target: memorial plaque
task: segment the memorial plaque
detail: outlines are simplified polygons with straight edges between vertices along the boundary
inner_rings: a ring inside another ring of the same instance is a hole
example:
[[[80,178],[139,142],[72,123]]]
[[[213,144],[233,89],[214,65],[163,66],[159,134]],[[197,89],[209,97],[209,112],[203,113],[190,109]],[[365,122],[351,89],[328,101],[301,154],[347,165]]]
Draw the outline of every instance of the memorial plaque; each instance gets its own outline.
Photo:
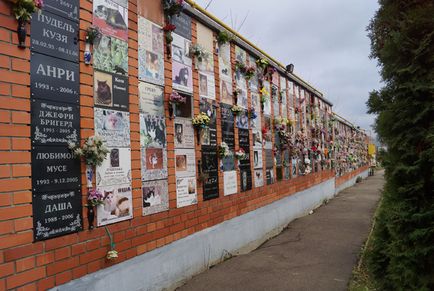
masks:
[[[51,57],[36,53],[32,53],[31,58],[31,94],[33,98],[51,100],[61,102],[79,104],[79,65],[75,63],[64,61]]]
[[[31,108],[31,121],[32,145],[62,145],[66,146],[68,142],[72,142],[78,144],[80,140],[80,113],[78,105],[67,104],[44,100],[32,99]]]
[[[60,236],[71,233],[77,232],[83,230],[82,219],[82,198],[80,189],[75,189],[71,190],[65,190],[53,192],[33,192],[33,210],[34,232],[34,240],[38,241]]]
[[[274,174],[273,169],[267,169],[266,172],[266,184],[269,185],[274,183]]]
[[[252,189],[252,173],[250,169],[248,168],[246,169],[241,169],[240,173],[241,189],[242,192],[247,191]]]
[[[243,149],[245,152],[247,156],[247,159],[243,160],[240,160],[240,167],[249,168],[250,168],[250,151],[249,134],[249,130],[247,129],[240,129],[238,130],[239,140],[239,147]]]
[[[225,104],[221,103],[221,118],[222,136],[222,140],[228,145],[231,150],[233,150],[235,146],[234,135],[234,115],[232,111],[231,110],[232,105]]]
[[[95,106],[123,111],[129,111],[129,106],[128,77],[121,76],[121,75],[105,73],[104,72],[94,71],[94,100]]]
[[[265,152],[266,168],[268,169],[272,169],[274,165],[273,150],[269,149],[266,149]]]
[[[32,147],[32,187],[33,191],[41,192],[42,191],[51,191],[75,189],[81,187],[81,179],[80,160],[74,157],[67,147],[59,147],[41,146],[41,147]]]
[[[79,0],[44,0],[44,5],[43,10],[46,10],[56,14],[78,22],[79,20]]]
[[[79,62],[79,45],[78,47],[79,28],[78,23],[71,21],[59,16],[43,10],[34,13],[32,17],[31,34],[31,50],[37,52],[74,62]]]
[[[216,148],[208,146],[202,146],[202,171],[205,177],[203,184],[203,194],[204,200],[207,200],[219,197],[218,182],[218,162]]]
[[[179,16],[173,17],[173,23],[176,27],[175,31],[174,32],[187,39],[191,40],[192,36],[192,24],[191,17],[185,14],[186,13],[181,13]]]

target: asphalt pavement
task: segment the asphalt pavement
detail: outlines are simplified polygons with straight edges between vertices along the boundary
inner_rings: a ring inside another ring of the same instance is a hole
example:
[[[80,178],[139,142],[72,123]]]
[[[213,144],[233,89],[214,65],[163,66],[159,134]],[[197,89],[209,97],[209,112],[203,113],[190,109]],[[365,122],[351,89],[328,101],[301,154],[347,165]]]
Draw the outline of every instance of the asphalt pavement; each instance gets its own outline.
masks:
[[[194,277],[183,286],[177,289],[181,291],[246,290],[295,290],[299,291],[308,290],[346,290],[354,267],[356,265],[361,248],[368,236],[371,226],[373,216],[378,203],[384,182],[383,171],[379,171],[373,176],[354,186],[343,191],[337,196],[326,204],[315,210],[313,214],[298,219],[290,223],[282,233],[268,241],[251,253],[231,258]]]

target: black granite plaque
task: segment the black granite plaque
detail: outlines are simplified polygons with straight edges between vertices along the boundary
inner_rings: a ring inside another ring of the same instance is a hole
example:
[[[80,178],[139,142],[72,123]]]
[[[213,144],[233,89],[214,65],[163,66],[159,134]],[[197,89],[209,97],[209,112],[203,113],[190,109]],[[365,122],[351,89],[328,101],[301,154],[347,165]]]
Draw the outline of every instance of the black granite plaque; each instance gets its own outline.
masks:
[[[219,197],[218,184],[218,163],[216,147],[214,146],[202,146],[202,171],[205,178],[203,182],[203,194],[204,200],[207,200]]]
[[[266,149],[265,152],[266,168],[268,169],[272,169],[274,165],[273,150],[269,149]]]
[[[241,168],[240,172],[241,190],[242,192],[247,191],[252,189],[252,174],[250,169],[248,168],[243,169]]]
[[[249,134],[249,130],[247,129],[238,129],[239,141],[239,147],[243,149],[245,152],[247,156],[247,159],[244,160],[240,160],[240,167],[250,168],[250,151]]]
[[[227,104],[221,103],[221,119],[222,135],[222,139],[229,147],[232,151],[235,147],[234,132],[234,115],[231,109],[232,106]]]
[[[66,146],[68,142],[72,142],[78,144],[80,140],[80,115],[79,106],[77,105],[34,99],[32,99],[31,108],[31,121],[32,145],[62,145]]]
[[[98,71],[94,71],[94,100],[95,106],[105,108],[109,108],[122,111],[129,111],[129,106],[128,77]]]
[[[191,40],[192,36],[192,24],[191,17],[185,14],[186,13],[182,13],[178,16],[174,16],[172,19],[172,23],[176,26],[176,28],[174,32],[183,37],[189,40]]]
[[[53,14],[43,9],[39,12],[34,13],[32,17],[31,34],[31,50],[37,52],[74,62],[78,62],[79,58],[79,52],[78,39],[79,27],[77,22],[71,21],[55,14]]]
[[[274,176],[273,169],[267,169],[266,172],[266,184],[269,185],[273,184],[274,182]]]
[[[46,10],[66,18],[73,20],[77,22],[79,21],[79,0],[44,0],[44,5],[43,10]]]
[[[235,170],[235,160],[233,155],[231,155],[226,157],[225,157],[221,159],[221,167],[223,171],[231,171]]]
[[[80,189],[74,189],[51,192],[33,192],[33,210],[34,232],[34,241],[44,240],[79,231],[83,229],[82,218],[82,199]]]
[[[64,61],[51,57],[36,53],[32,53],[31,58],[31,92],[32,98],[49,100],[77,104],[79,103],[79,65],[75,63]]]
[[[55,191],[60,190],[75,189],[81,187],[81,180],[80,161],[78,158],[74,158],[67,146],[61,147],[40,146],[42,147],[32,147],[32,185],[33,191]]]

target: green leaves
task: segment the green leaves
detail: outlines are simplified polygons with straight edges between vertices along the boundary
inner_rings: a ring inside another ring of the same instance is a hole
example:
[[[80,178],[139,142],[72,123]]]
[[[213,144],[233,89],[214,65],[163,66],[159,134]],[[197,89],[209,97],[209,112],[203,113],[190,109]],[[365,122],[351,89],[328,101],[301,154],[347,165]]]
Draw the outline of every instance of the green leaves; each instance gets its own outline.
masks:
[[[388,152],[382,154],[386,171],[386,184],[382,203],[374,232],[373,246],[369,253],[370,268],[381,290],[434,290],[434,149],[434,2],[426,0],[380,0],[380,8],[368,27],[369,36],[371,40],[371,57],[378,59],[382,77],[385,86],[378,91],[371,92],[367,105],[370,113],[377,114],[375,127],[380,139],[387,146]]]

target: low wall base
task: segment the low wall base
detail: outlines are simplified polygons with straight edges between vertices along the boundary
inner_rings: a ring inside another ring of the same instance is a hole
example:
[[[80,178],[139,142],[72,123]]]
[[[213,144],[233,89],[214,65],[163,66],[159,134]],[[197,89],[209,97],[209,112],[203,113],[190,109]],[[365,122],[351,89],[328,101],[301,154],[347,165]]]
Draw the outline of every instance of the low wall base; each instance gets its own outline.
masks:
[[[235,255],[248,252],[256,248],[265,241],[281,232],[285,226],[295,219],[306,214],[311,210],[321,205],[324,200],[332,198],[335,193],[335,179],[333,178],[310,188],[279,200],[273,203],[194,234],[109,268],[101,270],[52,289],[53,290],[102,290],[106,291],[115,290],[152,290],[173,289],[195,275],[222,261],[229,254]]]
[[[336,194],[356,184],[356,180],[359,175],[362,179],[366,179],[367,178],[369,173],[369,169],[364,171],[363,171],[346,181],[341,184],[336,186],[335,193]]]

